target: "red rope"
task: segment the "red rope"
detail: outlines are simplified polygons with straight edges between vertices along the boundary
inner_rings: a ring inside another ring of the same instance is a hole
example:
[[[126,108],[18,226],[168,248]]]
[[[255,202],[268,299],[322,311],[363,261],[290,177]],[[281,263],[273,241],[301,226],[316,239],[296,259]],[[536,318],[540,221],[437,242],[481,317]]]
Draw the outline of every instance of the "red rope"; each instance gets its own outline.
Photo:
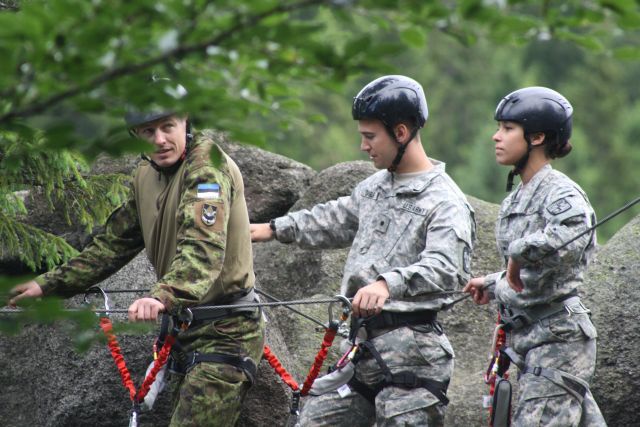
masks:
[[[308,393],[313,383],[319,374],[321,368],[328,354],[328,350],[331,346],[336,335],[338,329],[331,328],[327,328],[319,351],[304,383],[301,392],[301,396],[306,396]]]
[[[100,320],[100,325],[106,336],[107,337],[108,345],[115,363],[120,374],[123,385],[129,390],[130,397],[132,401],[134,400],[136,393],[135,387],[132,380],[124,359],[121,353],[120,347],[114,334],[112,324],[109,318],[103,316]]]
[[[147,394],[150,388],[155,380],[158,373],[162,368],[166,362],[169,356],[171,349],[173,345],[176,340],[176,337],[172,335],[167,336],[164,344],[151,370],[145,379],[138,392],[137,399],[138,402],[142,402],[144,398]]]
[[[337,333],[337,329],[331,328],[327,328],[319,351],[304,383],[300,394],[303,396],[307,395],[313,383],[319,374],[321,368],[328,354],[328,350],[331,346]],[[264,357],[281,378],[294,392],[299,390],[299,386],[298,384],[281,364],[268,345],[265,345],[263,349]]]
[[[132,402],[139,403],[143,400],[155,380],[158,373],[167,360],[176,337],[172,335],[168,336],[151,370],[144,380],[136,396],[136,390],[119,345],[113,331],[113,325],[108,317],[102,317],[100,320],[100,325],[107,338],[109,349],[120,374],[124,386],[128,389]]]
[[[279,375],[284,382],[294,391],[299,390],[299,386],[297,383],[288,372],[281,364],[277,358],[272,352],[268,345],[264,345],[263,352],[265,358],[272,367]]]

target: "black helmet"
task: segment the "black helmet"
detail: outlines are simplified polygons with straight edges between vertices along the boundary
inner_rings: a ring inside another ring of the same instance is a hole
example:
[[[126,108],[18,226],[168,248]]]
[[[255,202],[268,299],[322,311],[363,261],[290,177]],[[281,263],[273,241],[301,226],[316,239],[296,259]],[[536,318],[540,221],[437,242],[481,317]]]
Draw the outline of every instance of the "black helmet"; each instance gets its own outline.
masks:
[[[427,103],[422,86],[414,80],[405,76],[397,75],[382,76],[368,84],[355,96],[352,107],[352,115],[354,120],[369,119],[378,119],[392,132],[393,127],[402,121],[409,120],[419,129],[423,127],[428,117]]]
[[[498,103],[494,117],[496,121],[510,121],[522,125],[527,145],[527,152],[515,165],[508,175],[507,184],[507,192],[512,190],[514,176],[521,172],[527,163],[532,147],[529,135],[540,131],[545,134],[545,152],[553,158],[557,156],[564,156],[572,149],[568,142],[571,135],[573,108],[567,99],[559,93],[549,88],[536,86],[519,89],[507,95]]]
[[[136,109],[128,109],[125,114],[125,120],[126,124],[129,129],[173,115],[175,111],[166,109],[161,107],[152,107],[146,111],[140,111]],[[176,100],[180,100],[188,94],[187,90],[180,84],[172,83],[170,79],[166,78],[160,78],[154,75],[149,82],[149,89],[156,91],[159,96],[166,97]]]
[[[557,137],[556,146],[561,147],[570,139],[572,128],[572,120],[573,108],[567,99],[556,91],[543,87],[527,87],[515,91],[504,97],[497,106],[495,114],[495,121],[510,121],[518,123],[523,127],[525,135],[537,132],[554,132]]]

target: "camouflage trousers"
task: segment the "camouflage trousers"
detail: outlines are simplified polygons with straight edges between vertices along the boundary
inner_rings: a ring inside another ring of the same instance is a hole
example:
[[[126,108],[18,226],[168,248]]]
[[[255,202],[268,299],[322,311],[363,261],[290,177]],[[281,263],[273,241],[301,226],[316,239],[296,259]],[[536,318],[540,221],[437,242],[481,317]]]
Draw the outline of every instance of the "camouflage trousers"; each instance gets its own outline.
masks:
[[[443,426],[445,406],[430,392],[423,388],[407,389],[388,385],[375,397],[375,404],[371,404],[366,398],[354,391],[343,397],[335,391],[319,396],[309,396],[302,409],[299,425],[303,427],[312,426],[346,426],[350,427],[369,426]],[[446,335],[422,330],[420,326],[398,328],[370,340],[394,374],[405,371],[413,371],[417,376],[448,383],[453,371],[454,353]],[[383,379],[383,374],[376,360],[368,354],[356,364],[356,378],[366,385],[374,385]],[[349,342],[344,341],[341,348],[346,352]]]
[[[510,334],[510,345],[522,358],[528,367],[554,368],[580,378],[588,383],[594,374],[596,358],[596,330],[587,314],[568,314],[563,312]],[[543,426],[572,427],[587,427],[606,426],[604,419],[590,391],[586,393],[584,400],[580,402],[565,389],[543,376],[537,376],[532,373],[527,373],[519,377],[519,396],[512,422],[514,427]]]
[[[242,402],[251,384],[244,372],[233,366],[221,363],[203,362],[195,365],[184,375],[172,375],[170,386],[173,390],[174,408],[170,424],[171,427],[184,427],[231,426],[235,425],[240,415]],[[260,315],[250,319],[243,315],[238,315],[202,325],[195,329],[180,334],[179,338],[186,351],[197,351],[201,354],[220,353],[251,358],[258,365],[261,358],[264,341],[264,323]]]

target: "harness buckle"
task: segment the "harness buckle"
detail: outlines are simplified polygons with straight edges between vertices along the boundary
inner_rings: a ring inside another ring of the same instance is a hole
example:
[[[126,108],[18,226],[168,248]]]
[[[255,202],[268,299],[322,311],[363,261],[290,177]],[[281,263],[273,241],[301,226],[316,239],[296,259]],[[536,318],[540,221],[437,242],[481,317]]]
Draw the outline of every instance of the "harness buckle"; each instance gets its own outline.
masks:
[[[180,327],[183,331],[186,330],[190,326],[193,321],[194,317],[193,313],[190,308],[184,308],[178,316],[178,319],[181,324],[180,323]]]
[[[292,394],[291,405],[290,410],[290,414],[294,415],[299,416],[300,398],[300,391],[294,391]]]
[[[570,305],[565,305],[564,307],[570,316],[574,314],[586,314],[591,313],[590,309],[587,308],[582,302],[583,301],[578,301],[577,303]]]
[[[536,366],[535,368],[534,366],[532,373],[536,376],[540,376],[542,371],[542,368],[540,366]]]

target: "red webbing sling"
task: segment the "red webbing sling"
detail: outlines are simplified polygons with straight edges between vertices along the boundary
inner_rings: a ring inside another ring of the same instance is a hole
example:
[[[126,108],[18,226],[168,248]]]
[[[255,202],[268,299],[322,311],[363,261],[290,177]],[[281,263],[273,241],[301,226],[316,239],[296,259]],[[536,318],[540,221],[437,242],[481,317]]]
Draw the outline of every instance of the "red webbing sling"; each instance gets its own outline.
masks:
[[[330,327],[326,329],[321,347],[315,358],[314,363],[310,369],[306,379],[300,392],[300,396],[306,396],[319,373],[323,364],[327,357],[328,351],[332,344],[337,332],[337,324],[336,327]],[[298,384],[281,364],[268,345],[264,345],[263,354],[265,358],[278,374],[285,383],[295,392],[299,390]]]
[[[137,393],[119,345],[113,331],[113,326],[109,317],[100,317],[100,326],[107,338],[108,344],[110,351],[121,377],[123,385],[128,389],[130,398],[134,405],[138,404],[143,401],[151,386],[155,380],[158,373],[167,360],[173,344],[177,338],[173,335],[167,336],[164,344],[151,370],[143,382]]]

